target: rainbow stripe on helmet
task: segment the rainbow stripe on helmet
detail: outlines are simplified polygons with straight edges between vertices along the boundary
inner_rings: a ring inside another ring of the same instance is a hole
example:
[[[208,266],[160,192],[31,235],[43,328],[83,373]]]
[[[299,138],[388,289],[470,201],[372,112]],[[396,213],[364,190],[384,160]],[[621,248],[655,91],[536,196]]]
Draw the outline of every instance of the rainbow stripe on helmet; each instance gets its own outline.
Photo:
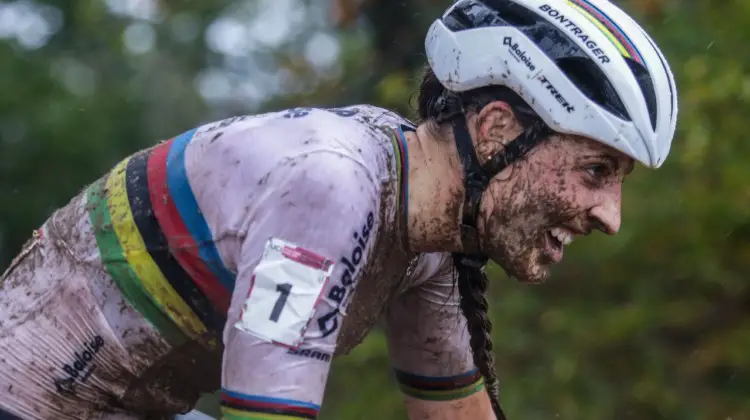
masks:
[[[570,5],[596,26],[620,52],[623,56],[631,59],[645,66],[644,59],[630,39],[620,27],[605,13],[587,0],[567,0],[567,3]]]

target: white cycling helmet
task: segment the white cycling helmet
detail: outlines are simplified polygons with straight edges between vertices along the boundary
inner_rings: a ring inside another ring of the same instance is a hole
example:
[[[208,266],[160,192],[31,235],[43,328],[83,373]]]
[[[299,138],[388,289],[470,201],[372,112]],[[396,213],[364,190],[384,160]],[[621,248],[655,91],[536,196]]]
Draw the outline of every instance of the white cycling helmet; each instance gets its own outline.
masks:
[[[428,61],[437,78],[446,89],[455,93],[492,85],[504,85],[518,93],[551,129],[558,132],[580,135],[599,141],[630,156],[648,167],[658,168],[667,157],[675,131],[677,114],[677,92],[672,72],[662,53],[641,27],[623,11],[607,0],[458,0],[430,28],[425,42]]]

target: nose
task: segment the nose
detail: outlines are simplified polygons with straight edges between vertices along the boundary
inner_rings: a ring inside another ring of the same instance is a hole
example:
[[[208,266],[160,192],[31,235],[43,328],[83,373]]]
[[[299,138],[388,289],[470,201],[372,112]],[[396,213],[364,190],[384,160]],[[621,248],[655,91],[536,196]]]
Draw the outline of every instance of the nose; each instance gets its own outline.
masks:
[[[602,194],[599,203],[590,209],[589,216],[593,219],[595,226],[603,232],[609,235],[614,235],[619,231],[621,224],[621,189],[618,184],[616,187]]]

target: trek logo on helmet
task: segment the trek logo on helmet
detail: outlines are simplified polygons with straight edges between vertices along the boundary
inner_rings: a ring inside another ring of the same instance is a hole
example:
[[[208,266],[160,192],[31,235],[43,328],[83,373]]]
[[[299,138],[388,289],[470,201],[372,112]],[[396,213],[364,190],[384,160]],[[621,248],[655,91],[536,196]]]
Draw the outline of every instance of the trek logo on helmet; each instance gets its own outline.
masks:
[[[544,75],[541,75],[537,78],[546,89],[565,110],[569,113],[575,112],[575,107],[568,102],[564,97]]]
[[[513,41],[512,37],[504,37],[503,41],[503,45],[508,47],[508,49],[512,56],[518,61],[524,64],[530,71],[535,71],[536,67],[523,49],[520,48],[518,43]]]

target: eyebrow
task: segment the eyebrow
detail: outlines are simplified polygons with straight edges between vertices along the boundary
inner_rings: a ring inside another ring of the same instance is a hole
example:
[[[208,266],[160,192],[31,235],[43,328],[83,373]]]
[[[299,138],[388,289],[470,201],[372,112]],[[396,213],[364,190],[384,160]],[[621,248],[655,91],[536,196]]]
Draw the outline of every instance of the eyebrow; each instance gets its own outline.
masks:
[[[613,166],[616,171],[619,171],[621,166],[621,160],[614,156],[605,152],[602,157],[609,161]],[[625,175],[629,174],[634,170],[635,164],[634,159],[628,159],[628,163],[625,169]]]

